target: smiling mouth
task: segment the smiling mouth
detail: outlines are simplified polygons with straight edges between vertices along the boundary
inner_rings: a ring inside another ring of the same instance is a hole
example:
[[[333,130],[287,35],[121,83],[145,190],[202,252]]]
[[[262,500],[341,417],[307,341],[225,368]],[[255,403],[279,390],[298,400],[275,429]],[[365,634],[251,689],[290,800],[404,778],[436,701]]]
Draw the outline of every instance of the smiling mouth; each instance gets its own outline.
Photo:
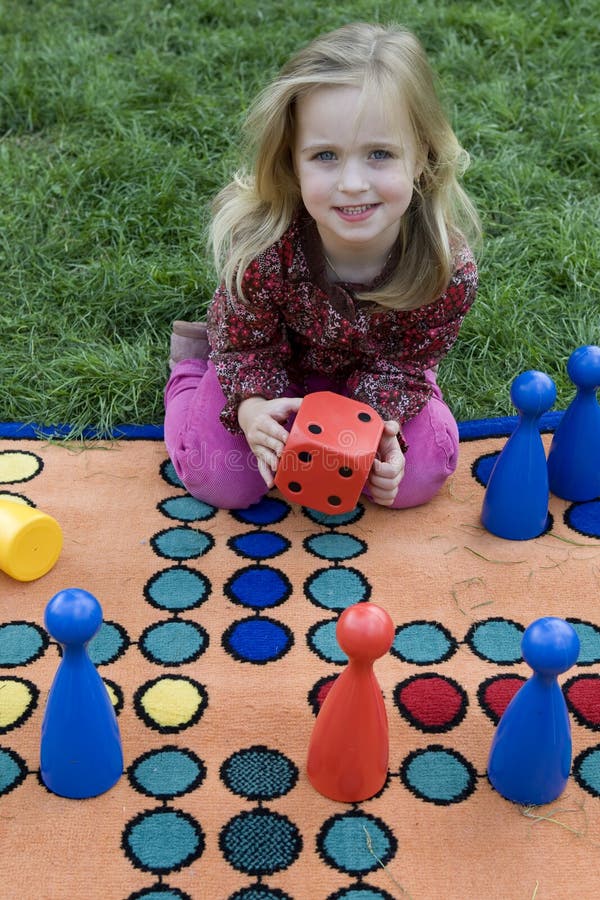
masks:
[[[363,214],[368,211],[376,207],[378,204],[365,204],[358,206],[341,206],[336,208],[345,215],[350,216],[356,215],[357,216]]]

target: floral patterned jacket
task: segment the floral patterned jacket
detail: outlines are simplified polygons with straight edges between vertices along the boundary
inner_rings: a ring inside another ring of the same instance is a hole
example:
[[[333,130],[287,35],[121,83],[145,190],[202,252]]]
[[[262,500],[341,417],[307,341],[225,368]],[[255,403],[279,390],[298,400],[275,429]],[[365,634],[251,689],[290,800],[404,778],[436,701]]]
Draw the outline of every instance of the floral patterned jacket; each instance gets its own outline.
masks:
[[[237,409],[242,400],[257,394],[269,400],[283,395],[290,384],[302,395],[307,377],[312,373],[328,376],[344,387],[348,395],[371,405],[384,419],[395,419],[400,425],[412,418],[426,405],[432,393],[423,373],[437,364],[454,344],[464,317],[476,296],[478,268],[467,245],[457,254],[454,273],[444,293],[431,303],[414,310],[370,309],[368,302],[355,300],[355,292],[374,288],[388,277],[393,260],[370,286],[329,283],[316,224],[306,214],[298,216],[280,239],[260,254],[247,269],[242,280],[246,303],[222,285],[216,291],[208,311],[208,329],[212,360],[227,401],[220,418],[229,431],[238,432]]]

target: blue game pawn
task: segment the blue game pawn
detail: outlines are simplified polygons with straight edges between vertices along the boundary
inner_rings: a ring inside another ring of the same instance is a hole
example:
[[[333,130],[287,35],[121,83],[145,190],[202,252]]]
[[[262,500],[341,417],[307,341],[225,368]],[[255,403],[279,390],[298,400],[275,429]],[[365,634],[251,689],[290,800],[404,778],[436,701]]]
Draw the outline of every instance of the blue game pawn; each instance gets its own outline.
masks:
[[[41,731],[41,778],[52,793],[71,798],[86,798],[98,795],[110,789],[119,779],[123,771],[123,757],[118,723],[106,688],[87,652],[86,646],[102,624],[102,609],[96,598],[86,591],[76,588],[61,591],[50,600],[45,611],[46,630],[63,646],[63,654],[48,696]]]
[[[548,518],[549,488],[546,456],[539,430],[539,417],[554,404],[556,397],[556,387],[551,378],[543,372],[533,370],[522,373],[514,380],[511,387],[511,401],[520,414],[519,422],[503,448],[490,474],[483,502],[481,520],[486,529],[499,537],[515,540],[524,540],[537,537],[546,530]]]
[[[570,725],[567,706],[556,676],[566,671],[578,660],[580,644],[577,634],[571,625],[561,618],[545,617],[535,621],[525,630],[521,645],[523,657],[534,671],[533,676],[523,685],[507,707],[498,725],[491,747],[488,763],[488,776],[493,787],[505,798],[524,805],[538,805],[550,803],[559,797],[566,785],[570,773],[572,750]]]
[[[587,501],[600,497],[600,406],[596,398],[596,392],[600,384],[600,346],[587,345],[579,348],[572,353],[567,364],[568,375],[577,388],[576,395],[567,409],[555,432],[548,457],[549,486],[554,495],[570,501]]]

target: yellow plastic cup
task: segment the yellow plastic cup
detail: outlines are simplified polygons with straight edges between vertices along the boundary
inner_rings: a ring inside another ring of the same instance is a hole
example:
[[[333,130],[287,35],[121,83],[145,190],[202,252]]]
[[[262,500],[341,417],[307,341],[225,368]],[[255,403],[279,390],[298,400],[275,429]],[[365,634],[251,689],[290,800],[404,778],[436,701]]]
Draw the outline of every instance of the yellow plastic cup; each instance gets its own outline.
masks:
[[[43,512],[17,500],[0,497],[0,569],[13,578],[20,581],[31,581],[43,576],[54,566],[61,552],[63,540],[61,527],[55,519]]]

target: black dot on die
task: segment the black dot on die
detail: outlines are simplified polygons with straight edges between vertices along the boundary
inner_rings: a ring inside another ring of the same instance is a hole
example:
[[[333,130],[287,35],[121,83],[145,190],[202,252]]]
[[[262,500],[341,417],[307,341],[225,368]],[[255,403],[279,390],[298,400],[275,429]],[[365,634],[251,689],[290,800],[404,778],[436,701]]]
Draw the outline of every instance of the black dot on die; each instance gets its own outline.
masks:
[[[306,463],[307,463],[311,462],[312,458],[312,454],[310,452],[306,451],[302,451],[298,453],[298,457],[301,462]]]
[[[358,419],[363,422],[370,422],[371,420],[371,415],[368,413],[364,412],[360,412],[358,415]]]
[[[300,483],[299,483],[295,481],[292,481],[288,483],[288,488],[291,492],[298,493],[300,492],[302,488],[301,487]]]
[[[353,472],[351,468],[346,466],[342,466],[339,470],[339,475],[344,478],[348,478],[352,476]]]
[[[335,495],[332,495],[328,497],[328,503],[332,506],[338,506],[342,503],[341,498]]]
[[[316,424],[310,424],[308,427],[308,431],[314,434],[319,434],[322,432],[322,428],[320,425]]]

